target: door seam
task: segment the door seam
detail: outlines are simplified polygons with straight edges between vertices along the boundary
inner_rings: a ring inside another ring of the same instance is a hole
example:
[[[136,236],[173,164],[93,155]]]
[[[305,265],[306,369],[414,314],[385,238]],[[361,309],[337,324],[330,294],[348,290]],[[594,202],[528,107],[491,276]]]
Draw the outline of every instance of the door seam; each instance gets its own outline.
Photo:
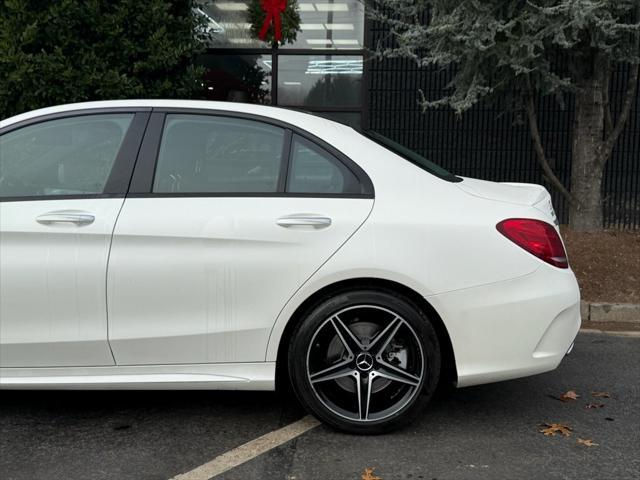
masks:
[[[284,304],[273,322],[265,348],[264,357],[264,362],[267,362],[268,353],[274,330],[282,313],[297,294],[316,274],[319,271],[323,268],[364,225],[370,217],[375,207],[375,198],[373,198],[371,208],[367,215],[361,223],[338,247],[333,253],[312,272],[309,276],[292,294]]]
[[[114,366],[118,365],[111,345],[110,338],[109,305],[109,299],[108,294],[109,288],[108,284],[109,280],[109,273],[110,259],[114,236],[118,221],[126,202],[140,152],[153,110],[152,108],[147,118],[138,146],[126,193],[122,199],[122,201],[114,222],[110,237],[107,258],[107,263],[105,271],[105,289],[104,293],[105,303],[106,328],[107,334],[107,344],[113,360]]]

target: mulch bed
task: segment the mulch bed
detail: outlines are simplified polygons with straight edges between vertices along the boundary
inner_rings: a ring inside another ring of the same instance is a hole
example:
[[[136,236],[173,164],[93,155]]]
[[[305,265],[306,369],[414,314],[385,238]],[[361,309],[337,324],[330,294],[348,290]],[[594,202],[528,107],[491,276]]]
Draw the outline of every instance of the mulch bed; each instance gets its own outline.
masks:
[[[582,299],[591,302],[622,303],[640,303],[640,231],[619,231],[607,230],[596,233],[583,233],[575,232],[567,228],[563,228],[562,233],[568,255],[570,266],[575,273],[580,286]]]

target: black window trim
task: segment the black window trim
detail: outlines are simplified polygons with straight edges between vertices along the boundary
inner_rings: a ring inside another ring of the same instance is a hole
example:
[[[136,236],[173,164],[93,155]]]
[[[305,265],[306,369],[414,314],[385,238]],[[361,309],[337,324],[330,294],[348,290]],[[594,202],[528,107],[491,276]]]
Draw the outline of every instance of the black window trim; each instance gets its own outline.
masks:
[[[0,129],[0,136],[22,128],[53,120],[86,116],[126,113],[133,114],[131,122],[123,140],[102,193],[92,194],[51,195],[35,196],[22,196],[0,197],[0,202],[12,202],[62,200],[89,199],[124,198],[129,188],[132,174],[152,109],[148,107],[106,107],[86,109],[71,110],[42,115],[11,124]]]
[[[281,157],[281,163],[278,182],[277,187],[277,192],[286,192],[286,188],[288,183],[288,173],[290,169],[291,157],[291,153],[293,138],[293,132],[289,129],[285,129],[285,135],[284,139],[282,152]]]
[[[183,107],[163,107],[153,109],[140,150],[127,196],[129,198],[162,198],[175,197],[179,198],[198,197],[290,197],[313,198],[359,198],[372,199],[375,195],[373,183],[364,170],[352,160],[337,149],[318,137],[303,129],[283,121],[264,115],[242,112],[214,109],[203,109]],[[283,157],[284,161],[281,167],[276,192],[153,192],[153,185],[165,119],[167,114],[197,115],[237,118],[261,122],[285,129],[285,136],[283,148]],[[286,176],[290,168],[291,158],[291,145],[293,133],[299,135],[332,155],[346,167],[358,179],[363,192],[359,194],[297,193],[285,192]]]

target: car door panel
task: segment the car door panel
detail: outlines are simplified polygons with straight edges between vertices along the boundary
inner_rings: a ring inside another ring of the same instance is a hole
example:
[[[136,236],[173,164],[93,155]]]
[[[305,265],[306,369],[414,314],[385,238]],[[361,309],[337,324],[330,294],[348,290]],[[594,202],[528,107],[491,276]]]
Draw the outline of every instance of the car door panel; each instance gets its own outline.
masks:
[[[106,301],[106,267],[112,230],[124,199],[115,198],[35,201],[0,203],[0,327],[0,366],[5,367],[76,366],[112,365],[114,361],[107,342]],[[63,222],[39,223],[36,219],[50,212],[71,211],[88,213],[96,218],[92,223],[83,225]]]
[[[114,365],[107,338],[106,273],[112,232],[122,205],[149,114],[129,109],[106,109],[87,112],[67,112],[31,120],[26,124],[10,125],[1,132],[0,183],[0,367],[49,367]]]
[[[335,198],[305,198],[272,196],[212,197],[187,197],[127,198],[115,228],[108,272],[109,339],[117,364],[203,363],[264,361],[268,337],[279,312],[294,293],[359,227],[367,217],[373,205],[373,199]],[[281,218],[303,218],[307,221],[282,224]],[[320,224],[308,224],[308,217],[326,219]]]

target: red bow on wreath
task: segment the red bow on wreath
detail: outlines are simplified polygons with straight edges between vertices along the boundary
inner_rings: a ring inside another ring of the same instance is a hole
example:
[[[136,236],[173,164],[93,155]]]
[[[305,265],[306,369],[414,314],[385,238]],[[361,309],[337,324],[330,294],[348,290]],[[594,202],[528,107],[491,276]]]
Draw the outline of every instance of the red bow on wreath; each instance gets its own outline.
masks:
[[[263,25],[258,35],[261,40],[265,40],[269,28],[272,23],[274,24],[274,38],[277,42],[282,40],[281,20],[281,15],[286,9],[287,0],[261,0],[261,6],[266,15]]]

